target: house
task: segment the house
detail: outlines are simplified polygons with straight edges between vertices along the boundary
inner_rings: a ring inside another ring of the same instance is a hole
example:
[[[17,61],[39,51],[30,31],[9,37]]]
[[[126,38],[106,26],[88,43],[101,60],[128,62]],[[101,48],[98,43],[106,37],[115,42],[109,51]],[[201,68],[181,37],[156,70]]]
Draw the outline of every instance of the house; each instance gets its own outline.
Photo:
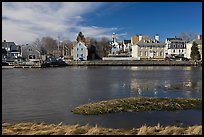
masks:
[[[182,38],[178,38],[174,37],[176,38],[167,38],[165,42],[166,43],[165,48],[165,54],[166,56],[175,57],[179,57],[184,58],[182,57],[186,58],[186,41],[182,40]]]
[[[143,35],[139,35],[139,39],[138,39],[139,41],[133,44],[132,47],[132,57],[138,59],[136,60],[141,60],[145,59],[146,60],[150,59],[159,60],[163,60],[164,58],[164,50],[165,44],[164,42],[160,42],[159,40],[159,36],[157,35],[156,34],[155,38],[151,38],[146,36],[144,37],[141,36]]]
[[[22,56],[25,61],[29,64],[34,65],[39,65],[42,61],[41,53],[37,47],[32,45],[26,44],[27,45],[23,45],[22,48]]]
[[[122,45],[123,52],[127,53],[131,53],[132,49],[131,40],[123,40]]]
[[[16,45],[14,42],[7,42],[5,39],[2,43],[2,52],[3,50],[2,55],[2,61],[7,62],[12,62],[17,61],[20,56],[21,58],[21,47]]]
[[[119,54],[120,52],[121,50],[122,52],[122,47],[120,43],[116,41],[116,35],[114,32],[112,35],[112,39],[111,43],[110,43],[112,48],[111,49],[111,54]]]
[[[186,44],[186,58],[191,59],[190,54],[191,56],[191,48],[194,41],[198,46],[199,51],[201,56],[201,61],[202,59],[202,35],[198,35],[198,38],[194,40],[193,40]]]
[[[75,44],[73,44],[73,51],[72,49],[73,60],[78,60],[76,61],[81,60],[87,60],[88,52],[88,51],[87,47],[86,47],[84,42],[78,41],[80,42],[78,42]]]

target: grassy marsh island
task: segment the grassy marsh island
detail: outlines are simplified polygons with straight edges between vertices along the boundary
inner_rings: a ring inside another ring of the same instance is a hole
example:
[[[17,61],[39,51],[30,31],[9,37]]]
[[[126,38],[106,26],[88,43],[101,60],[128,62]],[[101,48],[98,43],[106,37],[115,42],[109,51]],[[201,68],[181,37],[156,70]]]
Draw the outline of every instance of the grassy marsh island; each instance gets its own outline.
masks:
[[[101,101],[92,103],[85,104],[77,107],[71,110],[72,112],[76,114],[87,115],[93,115],[109,113],[124,112],[132,112],[151,111],[172,111],[177,110],[196,109],[202,109],[202,99],[186,98],[160,98],[142,97],[129,97],[131,98],[114,99],[105,101]]]
[[[4,123],[2,125],[2,135],[202,135],[202,125],[196,125],[188,127],[182,127],[184,128],[173,126],[162,127],[159,123],[157,126],[150,127],[145,125],[140,127],[141,128],[123,129],[118,129],[108,128],[96,127],[98,126],[92,127],[87,125],[81,126],[77,124],[78,125],[69,125],[55,124],[35,123],[18,123],[14,124]]]

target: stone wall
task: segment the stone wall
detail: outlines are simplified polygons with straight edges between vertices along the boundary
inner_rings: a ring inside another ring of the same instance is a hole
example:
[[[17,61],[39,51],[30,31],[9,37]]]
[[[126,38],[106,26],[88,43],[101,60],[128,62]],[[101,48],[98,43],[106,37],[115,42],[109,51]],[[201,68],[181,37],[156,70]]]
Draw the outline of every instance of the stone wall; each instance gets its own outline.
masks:
[[[134,60],[130,61],[131,60],[113,60],[115,61],[111,60],[98,60],[94,61],[73,61],[67,62],[69,66],[189,66],[202,65],[200,64],[195,64],[195,62],[193,61],[155,61],[157,60],[153,61],[146,61],[136,60],[138,61]]]

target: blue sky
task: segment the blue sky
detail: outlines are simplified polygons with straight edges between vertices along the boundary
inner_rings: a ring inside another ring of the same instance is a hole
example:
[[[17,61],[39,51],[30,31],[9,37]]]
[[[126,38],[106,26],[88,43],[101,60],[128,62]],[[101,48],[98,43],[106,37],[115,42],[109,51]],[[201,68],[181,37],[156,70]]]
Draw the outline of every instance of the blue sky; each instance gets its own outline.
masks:
[[[67,2],[63,3],[51,2],[53,3],[45,2],[41,3],[37,2],[11,2],[7,3],[3,1],[2,6],[2,39],[6,39],[8,41],[13,41],[19,44],[32,43],[36,38],[40,38],[46,36],[50,36],[56,39],[59,35],[61,40],[75,40],[79,31],[82,31],[86,37],[94,37],[96,38],[107,37],[111,38],[112,33],[115,32],[119,41],[126,39],[130,39],[132,35],[140,34],[152,37],[158,33],[162,42],[168,37],[173,37],[177,35],[181,32],[194,33],[202,34],[202,2]]]

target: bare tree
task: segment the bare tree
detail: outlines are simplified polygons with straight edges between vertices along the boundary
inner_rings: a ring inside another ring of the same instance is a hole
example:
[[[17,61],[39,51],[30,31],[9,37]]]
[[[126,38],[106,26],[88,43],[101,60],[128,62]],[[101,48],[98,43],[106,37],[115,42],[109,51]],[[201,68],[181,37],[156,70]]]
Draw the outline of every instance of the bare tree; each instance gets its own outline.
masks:
[[[97,53],[99,56],[101,58],[108,55],[110,52],[111,47],[109,43],[110,41],[108,38],[104,37],[102,37],[98,42],[96,46],[97,52]]]
[[[190,33],[182,32],[176,37],[181,38],[186,41],[188,42],[193,40],[196,39],[198,34],[196,33],[191,33],[193,32]]]
[[[42,55],[48,54],[47,53],[47,49],[46,48],[42,43],[42,41],[38,38],[33,42],[33,46],[34,45],[38,48]]]
[[[51,37],[43,37],[41,41],[43,45],[44,45],[47,50],[47,54],[54,54],[52,53],[58,49],[57,43],[57,40],[56,40]]]

